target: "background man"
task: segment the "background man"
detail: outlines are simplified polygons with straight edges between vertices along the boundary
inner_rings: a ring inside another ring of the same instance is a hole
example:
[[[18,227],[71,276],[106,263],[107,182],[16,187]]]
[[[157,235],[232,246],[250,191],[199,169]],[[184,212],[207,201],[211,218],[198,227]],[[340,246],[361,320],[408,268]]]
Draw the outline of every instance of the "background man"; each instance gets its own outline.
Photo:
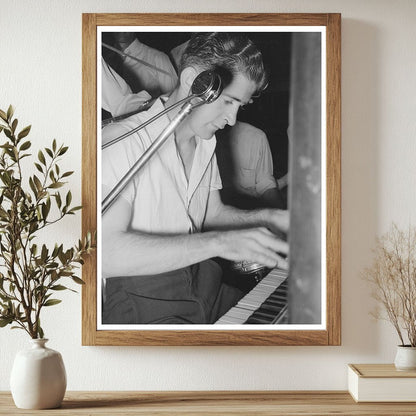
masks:
[[[217,134],[217,146],[216,153],[220,172],[223,184],[221,195],[223,202],[240,208],[250,208],[265,207],[284,208],[284,202],[279,190],[278,184],[273,174],[273,160],[268,140],[265,133],[261,130],[248,123],[237,121],[233,127],[225,128]]]

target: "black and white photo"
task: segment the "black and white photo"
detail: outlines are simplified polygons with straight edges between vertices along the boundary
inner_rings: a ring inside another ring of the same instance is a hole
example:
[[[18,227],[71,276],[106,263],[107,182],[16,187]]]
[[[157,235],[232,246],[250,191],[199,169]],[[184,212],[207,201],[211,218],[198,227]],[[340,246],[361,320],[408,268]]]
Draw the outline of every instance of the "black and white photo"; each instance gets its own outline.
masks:
[[[314,332],[318,338],[327,328],[327,115],[327,39],[326,26],[188,26],[104,26],[97,26],[96,70],[97,160],[97,225],[99,238],[96,274],[96,311],[98,332],[151,334],[158,333],[208,333],[246,331],[270,333]]]

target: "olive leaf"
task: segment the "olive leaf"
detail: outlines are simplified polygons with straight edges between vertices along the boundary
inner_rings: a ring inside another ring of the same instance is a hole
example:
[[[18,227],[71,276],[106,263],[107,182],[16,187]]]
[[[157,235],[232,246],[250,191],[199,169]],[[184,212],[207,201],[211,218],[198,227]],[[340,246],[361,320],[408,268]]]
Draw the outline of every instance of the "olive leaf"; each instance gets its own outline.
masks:
[[[84,258],[95,248],[95,234],[88,233],[71,248],[65,249],[62,244],[56,243],[50,248],[39,239],[38,232],[59,222],[67,215],[72,215],[82,207],[72,206],[73,196],[70,190],[61,195],[56,189],[66,186],[65,178],[73,174],[72,170],[62,173],[58,163],[60,157],[68,151],[68,146],[59,145],[54,138],[51,146],[38,151],[34,167],[37,172],[25,179],[21,167],[20,160],[31,155],[24,152],[31,148],[31,140],[22,141],[30,134],[31,126],[25,127],[18,133],[18,119],[14,117],[14,108],[10,105],[7,111],[0,110],[0,134],[4,134],[5,140],[0,145],[0,327],[22,328],[33,338],[44,338],[44,333],[40,317],[42,309],[62,303],[60,299],[51,298],[53,293],[66,290],[75,291],[60,281],[66,279],[77,284],[84,284],[83,280],[74,273],[84,262]]]

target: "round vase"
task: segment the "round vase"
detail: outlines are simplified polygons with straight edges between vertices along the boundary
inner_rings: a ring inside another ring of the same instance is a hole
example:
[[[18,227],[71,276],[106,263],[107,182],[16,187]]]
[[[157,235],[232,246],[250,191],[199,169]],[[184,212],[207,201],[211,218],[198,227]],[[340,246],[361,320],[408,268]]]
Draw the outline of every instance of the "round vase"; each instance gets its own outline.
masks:
[[[394,362],[396,369],[400,371],[416,371],[416,347],[409,346],[405,345],[406,346],[398,346],[396,356]]]
[[[59,407],[61,405],[66,389],[66,373],[63,361],[60,353],[45,346],[47,339],[31,339],[31,349],[18,352],[15,358],[11,373],[10,384],[12,396],[16,406],[23,409],[47,409]]]

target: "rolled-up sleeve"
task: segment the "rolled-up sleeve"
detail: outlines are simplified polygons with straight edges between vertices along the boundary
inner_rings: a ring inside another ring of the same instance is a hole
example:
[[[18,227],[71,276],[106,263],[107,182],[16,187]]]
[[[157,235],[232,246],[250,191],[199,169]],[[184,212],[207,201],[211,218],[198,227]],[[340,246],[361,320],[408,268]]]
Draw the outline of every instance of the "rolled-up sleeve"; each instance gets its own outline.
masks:
[[[265,134],[263,134],[262,138],[259,142],[259,149],[256,172],[256,193],[260,196],[269,189],[276,188],[277,186],[276,181],[273,175],[273,163],[271,151]]]

